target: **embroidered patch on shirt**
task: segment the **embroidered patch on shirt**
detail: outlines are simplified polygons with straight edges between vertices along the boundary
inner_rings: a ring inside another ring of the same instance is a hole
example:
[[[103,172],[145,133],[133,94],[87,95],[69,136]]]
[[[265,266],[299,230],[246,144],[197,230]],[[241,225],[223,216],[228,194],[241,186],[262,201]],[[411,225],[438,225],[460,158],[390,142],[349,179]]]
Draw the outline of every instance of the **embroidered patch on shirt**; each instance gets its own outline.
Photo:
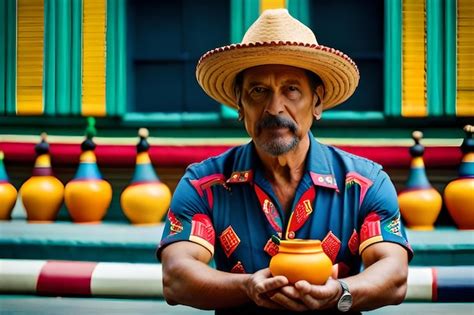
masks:
[[[316,185],[324,187],[332,188],[339,192],[335,178],[330,174],[318,174],[310,171],[310,175],[314,185]]]
[[[228,226],[222,233],[219,238],[220,240],[221,245],[227,257],[231,257],[230,256],[235,250],[239,244],[240,243],[240,239],[231,226]]]
[[[338,237],[331,232],[333,231],[330,231],[323,240],[322,243],[322,247],[327,256],[330,258],[333,263],[336,261],[336,258],[340,249],[341,245],[341,241],[337,238]]]
[[[400,217],[398,214],[398,217],[394,219],[389,222],[384,226],[384,230],[390,233],[397,235],[397,236],[401,236],[400,223]]]
[[[359,245],[359,236],[356,230],[354,229],[352,234],[348,242],[348,247],[350,251],[353,255],[356,255],[358,251]]]
[[[190,180],[191,185],[195,188],[198,193],[200,197],[203,197],[206,192],[207,201],[210,209],[213,209],[213,203],[214,199],[213,194],[211,187],[215,185],[221,185],[228,190],[225,181],[225,176],[222,174],[213,174],[194,180]]]
[[[253,178],[253,174],[251,170],[247,171],[237,171],[232,173],[230,177],[226,182],[229,183],[233,184],[236,183],[246,183],[251,182]]]
[[[368,239],[381,235],[380,220],[379,216],[374,212],[371,212],[365,219],[363,224],[361,228],[360,237],[360,242],[364,242]]]
[[[240,262],[242,261],[238,261],[233,267],[230,272],[233,273],[246,273],[245,269],[242,263]]]
[[[173,235],[179,233],[183,230],[183,225],[180,220],[178,220],[174,214],[171,209],[169,209],[167,217],[169,222],[170,222],[170,234],[168,235]]]
[[[265,246],[264,247],[264,251],[268,253],[271,256],[273,256],[277,254],[279,250],[279,246],[274,242],[272,238],[270,238],[267,242]]]
[[[369,188],[372,186],[373,182],[369,179],[355,172],[350,172],[346,174],[346,178],[345,182],[346,188],[351,188],[354,184],[358,184],[360,187],[359,206],[361,205]]]
[[[264,213],[267,220],[271,225],[276,232],[282,232],[282,225],[280,217],[277,210],[272,202],[265,192],[259,187],[256,185],[254,185],[256,194],[259,201],[261,205],[262,210]]]
[[[314,200],[316,192],[314,186],[311,186],[301,197],[296,206],[290,217],[287,230],[287,238],[295,238],[295,232],[299,230],[304,224],[308,219],[313,211],[312,204]]]
[[[375,212],[371,212],[365,219],[360,231],[360,241],[359,254],[368,246],[374,243],[379,242],[383,240],[381,233],[381,229],[380,218]]]
[[[209,250],[213,255],[214,251],[215,233],[212,223],[210,219],[207,215],[203,214],[197,214],[193,216],[192,222],[191,233],[189,240],[200,244]]]

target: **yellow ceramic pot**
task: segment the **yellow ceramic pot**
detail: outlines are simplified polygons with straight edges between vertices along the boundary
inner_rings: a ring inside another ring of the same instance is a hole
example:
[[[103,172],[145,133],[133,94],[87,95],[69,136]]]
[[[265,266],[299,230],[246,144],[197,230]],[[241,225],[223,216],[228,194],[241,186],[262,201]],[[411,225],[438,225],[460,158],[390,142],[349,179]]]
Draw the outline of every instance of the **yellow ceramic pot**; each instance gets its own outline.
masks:
[[[170,205],[171,193],[168,187],[164,184],[160,182],[151,182],[149,183],[139,184],[128,186],[123,192],[120,199],[122,208],[127,218],[134,224],[155,224],[159,223]]]
[[[313,284],[320,285],[324,285],[331,274],[332,270],[332,263],[330,259],[324,252],[320,240],[303,240],[295,239],[293,240],[281,240],[278,253],[270,260],[270,270],[273,276],[282,275],[286,277],[292,284],[300,280],[305,280]]]
[[[0,182],[0,220],[9,220],[11,217],[11,213],[16,201],[17,195],[17,191],[13,185],[8,182]]]
[[[55,176],[33,176],[24,183],[20,189],[20,193],[21,199],[26,211],[28,221],[45,222],[54,221],[61,206],[63,200],[64,188],[63,184]]]
[[[112,199],[112,186],[105,180],[92,179],[90,180],[73,180],[66,185],[65,192],[65,203],[74,222],[81,223],[97,223],[101,221],[105,215]]]
[[[444,196],[446,206],[451,216],[459,229],[474,229],[474,178],[460,178],[449,183],[445,189]]]
[[[401,213],[406,222],[408,228],[416,230],[431,230],[434,228],[434,224],[441,210],[442,204],[442,198],[438,191],[433,188],[428,188],[426,189],[410,190],[401,192],[398,197],[399,204]]]

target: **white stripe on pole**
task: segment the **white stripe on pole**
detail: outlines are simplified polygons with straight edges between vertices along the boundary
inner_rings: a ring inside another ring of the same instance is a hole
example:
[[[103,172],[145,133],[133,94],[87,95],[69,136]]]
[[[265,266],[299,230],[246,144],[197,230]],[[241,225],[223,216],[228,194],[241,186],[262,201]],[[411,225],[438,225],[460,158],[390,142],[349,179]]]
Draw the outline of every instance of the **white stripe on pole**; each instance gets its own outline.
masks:
[[[27,260],[5,259],[0,259],[0,292],[17,293],[36,293],[36,288],[39,275],[42,268],[47,262],[43,260]]]
[[[409,267],[408,279],[407,283],[408,285],[407,294],[404,300],[417,301],[432,301],[432,289],[433,281],[432,268],[422,267]]]
[[[125,296],[158,297],[162,297],[162,271],[161,264],[126,263],[108,263],[104,262],[97,265],[93,272],[91,282],[91,294],[96,296],[105,295]]]

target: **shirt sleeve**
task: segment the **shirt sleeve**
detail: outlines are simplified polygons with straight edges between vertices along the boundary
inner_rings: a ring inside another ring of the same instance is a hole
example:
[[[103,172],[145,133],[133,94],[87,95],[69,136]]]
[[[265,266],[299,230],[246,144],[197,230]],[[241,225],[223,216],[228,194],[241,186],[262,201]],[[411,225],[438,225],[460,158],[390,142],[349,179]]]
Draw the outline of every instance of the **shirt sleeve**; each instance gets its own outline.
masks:
[[[360,238],[359,253],[361,254],[366,248],[372,244],[385,241],[399,244],[405,248],[409,255],[409,261],[413,256],[413,252],[409,244],[404,227],[400,219],[400,213],[398,203],[397,193],[388,175],[383,170],[379,169],[372,184],[369,188],[361,205],[362,223],[360,230]]]
[[[196,185],[199,185],[199,179],[193,179],[185,175],[178,184],[173,195],[172,201],[165,220],[165,225],[162,237],[156,253],[158,259],[161,260],[161,252],[163,248],[172,243],[180,241],[190,241],[201,245],[208,250],[213,256],[214,252],[215,234],[211,218],[209,205],[206,201],[206,192],[199,189]]]

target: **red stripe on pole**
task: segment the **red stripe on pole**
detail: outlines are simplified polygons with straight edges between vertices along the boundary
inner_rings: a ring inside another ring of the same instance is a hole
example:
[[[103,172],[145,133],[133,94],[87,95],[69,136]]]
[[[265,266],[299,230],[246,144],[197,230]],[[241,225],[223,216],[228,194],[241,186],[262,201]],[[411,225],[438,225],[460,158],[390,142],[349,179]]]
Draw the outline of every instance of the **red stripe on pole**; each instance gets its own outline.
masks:
[[[436,268],[431,268],[432,270],[432,302],[436,302],[438,299],[438,287],[437,272]]]
[[[59,296],[72,295],[91,295],[91,288],[90,286],[92,274],[97,264],[92,262],[57,261],[48,261],[41,270],[36,287],[37,294],[46,295],[55,295]]]

